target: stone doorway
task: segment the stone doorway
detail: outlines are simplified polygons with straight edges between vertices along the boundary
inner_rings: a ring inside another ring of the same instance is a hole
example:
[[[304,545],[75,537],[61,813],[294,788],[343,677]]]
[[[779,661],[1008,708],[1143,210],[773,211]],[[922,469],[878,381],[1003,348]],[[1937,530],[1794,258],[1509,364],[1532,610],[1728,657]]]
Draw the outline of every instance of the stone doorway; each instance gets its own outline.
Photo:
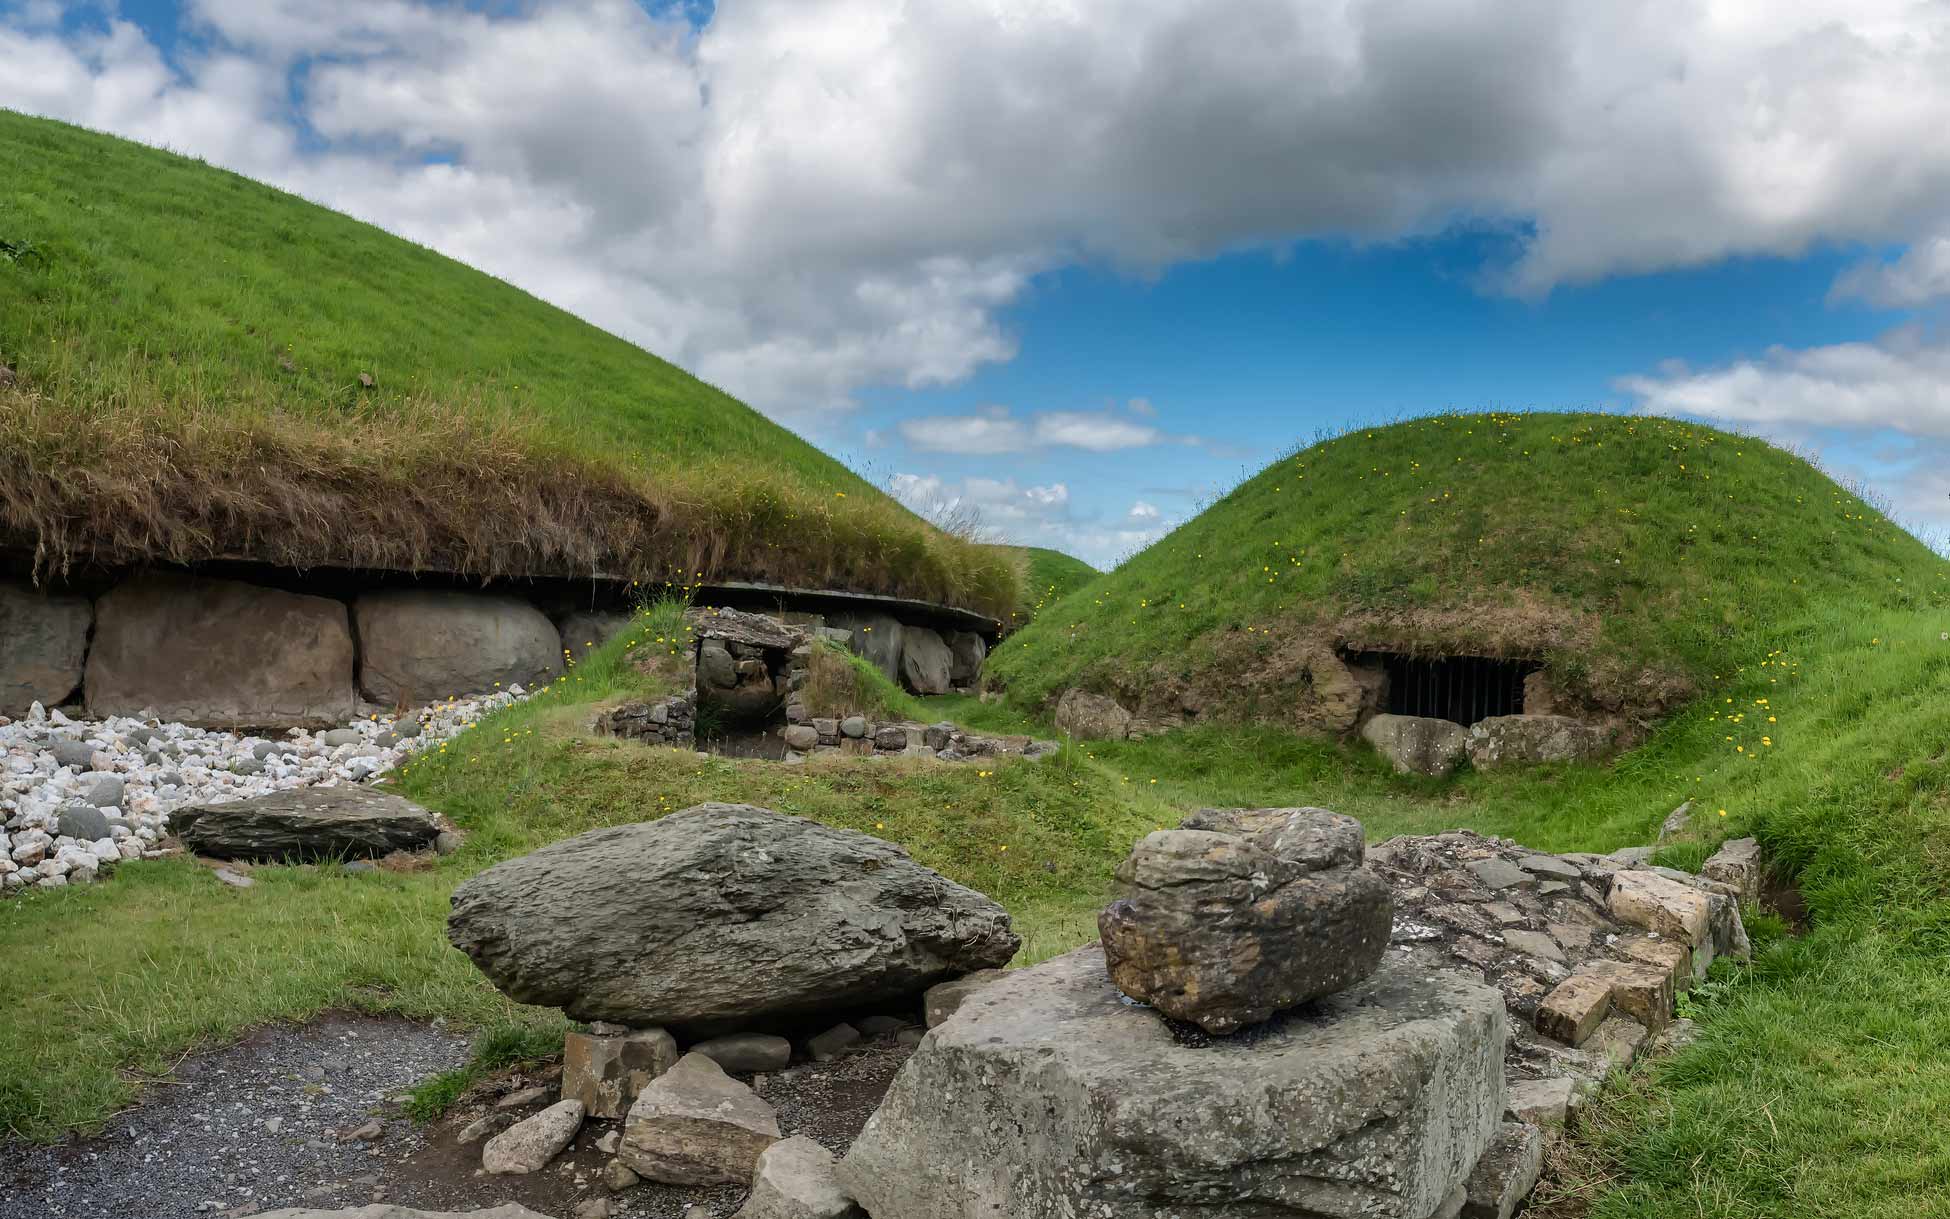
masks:
[[[1488,718],[1524,714],[1527,679],[1542,669],[1538,662],[1474,656],[1423,656],[1375,652],[1352,657],[1352,664],[1385,673],[1386,679],[1382,708],[1389,714],[1447,720],[1466,727]]]

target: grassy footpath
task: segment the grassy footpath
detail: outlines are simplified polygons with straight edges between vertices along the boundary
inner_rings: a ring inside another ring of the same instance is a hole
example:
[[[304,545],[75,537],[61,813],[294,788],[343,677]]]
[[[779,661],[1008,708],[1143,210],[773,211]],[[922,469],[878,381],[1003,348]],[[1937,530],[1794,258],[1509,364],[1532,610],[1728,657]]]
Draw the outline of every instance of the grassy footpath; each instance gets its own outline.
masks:
[[[726,576],[864,589],[953,602],[1004,616],[1019,605],[1021,557],[938,532],[815,447],[687,372],[492,277],[351,218],[198,161],[55,122],[0,110],[0,362],[15,372],[0,383],[0,535],[47,546],[53,562],[85,557],[196,560],[232,552],[298,566],[446,567],[485,575],[618,573],[651,581]]]
[[[533,1046],[521,1028],[558,1029],[559,1016],[503,1001],[443,939],[446,896],[457,882],[490,862],[591,827],[647,818],[706,799],[750,801],[899,840],[921,860],[998,897],[1017,917],[1031,961],[1089,939],[1114,866],[1136,836],[1201,804],[1319,803],[1363,817],[1373,837],[1467,825],[1551,849],[1606,849],[1647,840],[1673,804],[1692,798],[1701,839],[1670,854],[1695,863],[1708,839],[1754,831],[1800,880],[1816,924],[1812,934],[1764,945],[1752,970],[1729,974],[1696,997],[1705,1036],[1693,1050],[1630,1078],[1581,1133],[1576,1156],[1560,1166],[1550,1213],[1606,1216],[1924,1216],[1944,1214],[1950,1187],[1950,1066],[1941,1053],[1950,1021],[1950,657],[1938,615],[1825,616],[1729,662],[1710,696],[1612,767],[1557,767],[1519,775],[1464,775],[1452,783],[1399,779],[1368,755],[1270,732],[1182,734],[1147,742],[1072,748],[1048,762],[972,767],[821,759],[803,768],[714,759],[586,737],[590,704],[638,690],[644,680],[612,644],[547,696],[498,716],[402,776],[407,793],[445,811],[471,832],[464,851],[421,872],[357,876],[330,869],[260,868],[255,889],[230,891],[184,860],[128,866],[110,884],[0,903],[0,1010],[0,1124],[37,1139],[96,1124],[131,1095],[121,1069],[160,1070],[189,1047],[339,1004],[498,1027],[502,1047]]]

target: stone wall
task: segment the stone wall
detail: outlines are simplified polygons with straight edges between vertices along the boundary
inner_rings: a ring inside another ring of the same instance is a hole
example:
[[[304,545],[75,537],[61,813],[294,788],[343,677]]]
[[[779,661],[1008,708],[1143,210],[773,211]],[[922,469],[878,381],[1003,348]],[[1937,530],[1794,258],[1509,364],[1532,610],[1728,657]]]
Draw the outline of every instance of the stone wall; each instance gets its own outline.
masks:
[[[546,597],[477,589],[361,587],[346,577],[255,581],[160,570],[115,578],[96,589],[48,592],[17,581],[0,583],[0,716],[21,716],[34,704],[66,707],[90,717],[137,716],[212,728],[325,727],[362,715],[553,681],[573,661],[629,625],[626,612],[551,612]],[[823,619],[799,614],[800,627],[842,638],[916,693],[942,693],[974,683],[987,648],[978,634],[939,631],[876,614],[847,616],[847,626],[826,627]],[[785,671],[750,674],[753,646],[725,638],[720,650],[755,701],[783,700]]]

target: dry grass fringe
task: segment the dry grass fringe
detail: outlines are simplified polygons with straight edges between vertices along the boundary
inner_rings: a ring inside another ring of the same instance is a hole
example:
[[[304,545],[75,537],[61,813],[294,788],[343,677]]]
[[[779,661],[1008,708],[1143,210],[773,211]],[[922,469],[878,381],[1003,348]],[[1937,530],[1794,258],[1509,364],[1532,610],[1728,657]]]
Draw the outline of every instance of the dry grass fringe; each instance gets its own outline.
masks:
[[[740,579],[871,592],[952,604],[1004,618],[1019,602],[1021,563],[930,528],[889,501],[818,495],[766,470],[723,464],[646,471],[598,461],[551,440],[540,425],[504,410],[415,398],[329,417],[111,400],[84,408],[51,400],[25,386],[0,387],[0,546],[33,553],[37,578],[62,575],[76,565],[249,559],[291,568],[334,567],[461,574],[476,577],[604,577],[649,582]]]

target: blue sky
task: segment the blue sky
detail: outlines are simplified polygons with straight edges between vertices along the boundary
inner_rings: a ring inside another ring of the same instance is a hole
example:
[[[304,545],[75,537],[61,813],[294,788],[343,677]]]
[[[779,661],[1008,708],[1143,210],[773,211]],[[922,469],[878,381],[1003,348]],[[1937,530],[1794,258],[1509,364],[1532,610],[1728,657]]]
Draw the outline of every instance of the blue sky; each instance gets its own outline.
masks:
[[[1923,532],[1950,527],[1950,346],[1940,329],[1950,255],[1950,17],[1897,0],[1670,6],[1655,17],[1629,0],[1239,0],[1219,8],[1170,0],[936,0],[728,0],[720,4],[247,0],[80,4],[0,0],[0,101],[202,156],[368,219],[510,279],[727,387],[927,510],[974,511],[997,533],[1111,563],[1195,510],[1196,503],[1319,430],[1450,408],[1672,410],[1794,444],[1882,495]]]

